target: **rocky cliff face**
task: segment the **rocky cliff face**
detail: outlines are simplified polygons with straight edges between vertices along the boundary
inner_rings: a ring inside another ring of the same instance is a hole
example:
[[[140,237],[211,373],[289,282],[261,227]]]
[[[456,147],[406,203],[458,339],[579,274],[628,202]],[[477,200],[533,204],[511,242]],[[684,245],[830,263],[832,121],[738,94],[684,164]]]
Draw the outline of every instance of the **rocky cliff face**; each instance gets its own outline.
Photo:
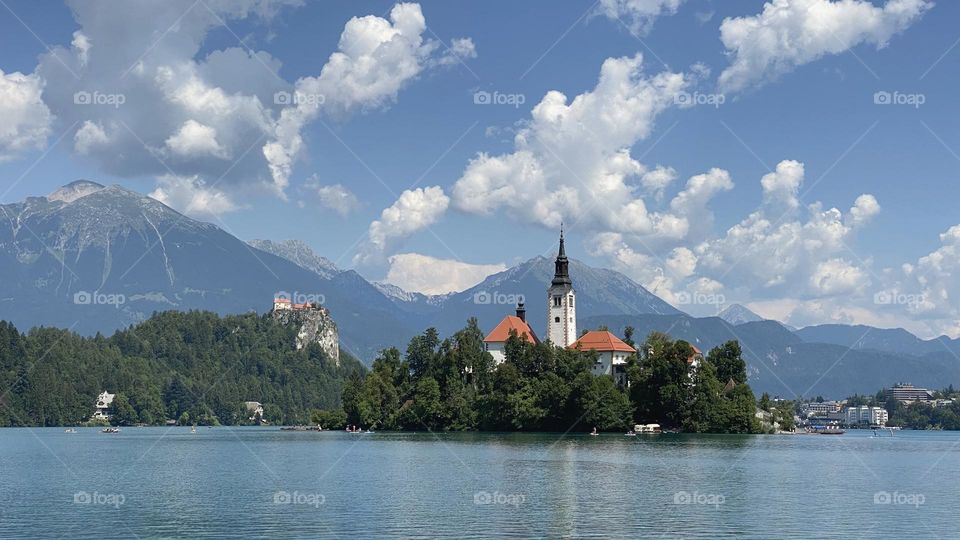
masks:
[[[335,365],[339,366],[339,338],[337,326],[327,309],[319,307],[314,309],[302,310],[274,310],[272,314],[274,318],[284,324],[291,325],[298,325],[299,329],[295,345],[298,350],[302,349],[311,343],[317,343],[323,352],[333,361]]]

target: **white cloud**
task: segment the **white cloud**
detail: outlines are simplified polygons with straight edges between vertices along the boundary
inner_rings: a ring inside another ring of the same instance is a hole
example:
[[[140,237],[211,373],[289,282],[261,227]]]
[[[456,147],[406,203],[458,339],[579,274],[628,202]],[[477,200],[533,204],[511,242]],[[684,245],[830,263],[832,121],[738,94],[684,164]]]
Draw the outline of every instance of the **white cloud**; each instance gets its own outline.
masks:
[[[676,180],[678,176],[676,170],[671,167],[664,167],[658,165],[655,169],[649,170],[640,176],[640,182],[644,189],[658,201],[662,199],[665,189]]]
[[[794,160],[783,160],[776,166],[776,170],[765,175],[760,179],[763,192],[763,198],[765,203],[772,206],[777,210],[790,211],[797,209],[800,204],[798,196],[800,187],[804,177],[804,164]]]
[[[857,198],[854,205],[850,210],[850,219],[855,226],[860,226],[865,224],[881,211],[880,205],[874,196],[869,194],[863,194]]]
[[[683,0],[601,0],[598,8],[601,13],[614,20],[622,20],[634,34],[645,35],[651,30],[656,19],[661,16],[675,14]]]
[[[814,291],[821,295],[834,295],[853,292],[868,285],[870,281],[868,274],[863,270],[840,258],[834,258],[818,263],[810,278],[810,285]]]
[[[318,76],[287,82],[279,76],[281,61],[265,51],[251,50],[261,27],[287,6],[300,6],[303,0],[179,0],[118,3],[96,0],[70,3],[78,27],[69,46],[55,48],[41,56],[36,72],[16,84],[38,96],[42,88],[45,103],[65,126],[77,123],[73,147],[108,174],[121,177],[171,176],[217,182],[223,196],[268,191],[284,199],[295,160],[304,151],[301,130],[320,113],[341,114],[389,106],[395,101],[402,86],[430,67],[450,63],[449,57],[469,58],[477,54],[470,39],[451,40],[451,50],[441,50],[439,42],[422,38],[426,24],[418,4],[396,4],[388,20],[376,16],[356,17],[345,24],[339,47],[322,67]],[[4,146],[38,146],[45,139],[50,115],[38,98],[25,123],[5,123],[0,129],[0,155],[5,155]],[[207,39],[212,31],[242,20],[253,29],[242,45],[224,47]],[[120,105],[76,104],[75,93],[120,97]],[[320,103],[302,100],[285,104],[277,96],[299,92],[322,92]],[[0,107],[5,118],[19,118],[3,110],[12,100],[4,100]],[[158,181],[159,191],[170,192],[170,181]],[[16,126],[17,137],[5,134],[8,126]],[[322,52],[308,49],[300,52],[315,56]]]
[[[479,283],[492,274],[504,271],[507,267],[503,264],[471,264],[456,260],[440,259],[416,253],[401,253],[389,257],[390,265],[386,281],[408,291],[429,294],[441,294],[465,290]]]
[[[564,217],[591,232],[611,231],[647,237],[674,239],[685,235],[688,228],[686,216],[649,211],[641,192],[657,186],[655,178],[662,184],[669,173],[665,168],[650,176],[645,186],[640,185],[649,170],[630,155],[630,147],[649,135],[656,116],[674,104],[674,96],[690,84],[691,79],[685,74],[666,72],[647,77],[641,71],[642,55],[610,59],[603,63],[596,88],[570,99],[558,91],[549,91],[533,109],[530,120],[515,134],[513,152],[495,156],[481,153],[471,160],[451,191],[455,207],[466,212],[486,215],[501,211],[525,221],[555,229]]]
[[[42,78],[32,74],[27,75],[17,72],[6,74],[0,70],[0,136],[0,162],[12,159],[27,151],[42,148],[45,144],[50,132],[50,127],[53,117],[47,106],[42,99],[45,84]]]
[[[276,189],[283,190],[288,183],[294,162],[303,147],[302,128],[322,113],[341,115],[355,111],[382,108],[394,102],[401,88],[430,66],[449,65],[476,55],[472,41],[464,38],[454,40],[452,50],[442,53],[436,41],[424,39],[426,21],[418,4],[402,3],[392,7],[388,20],[375,16],[355,17],[347,22],[339,40],[338,51],[331,54],[318,76],[301,78],[295,83],[292,94],[298,101],[284,108],[274,129],[272,140],[263,146],[263,154],[267,160]]]
[[[166,147],[177,156],[184,157],[197,157],[210,156],[225,159],[230,156],[217,140],[217,131],[212,127],[204,125],[190,118],[185,122],[175,134],[168,138],[165,142]]]
[[[732,59],[731,64],[720,74],[719,83],[722,92],[735,92],[773,80],[797,67],[829,55],[840,54],[860,44],[868,44],[883,48],[894,35],[905,30],[934,5],[929,0],[887,0],[881,8],[866,0],[773,0],[764,4],[762,12],[758,15],[725,19],[720,28],[722,42]]]
[[[335,211],[343,217],[360,207],[360,202],[353,192],[341,184],[325,185],[321,185],[318,175],[313,175],[306,181],[305,186],[317,194],[321,206]]]
[[[197,176],[189,177],[181,177],[168,175],[158,177],[158,186],[149,196],[175,209],[191,216],[200,218],[216,216],[239,209],[238,205],[232,200],[230,195],[214,186],[208,187],[204,181]]]
[[[372,222],[368,229],[367,239],[354,259],[354,264],[371,264],[379,261],[390,245],[436,223],[449,207],[450,199],[439,186],[405,190],[393,205],[383,210],[379,219]]]

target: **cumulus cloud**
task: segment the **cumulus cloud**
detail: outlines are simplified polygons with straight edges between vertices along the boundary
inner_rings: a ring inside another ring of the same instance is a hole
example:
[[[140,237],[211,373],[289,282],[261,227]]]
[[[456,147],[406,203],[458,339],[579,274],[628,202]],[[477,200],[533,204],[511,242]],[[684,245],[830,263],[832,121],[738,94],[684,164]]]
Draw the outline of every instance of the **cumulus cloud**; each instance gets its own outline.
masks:
[[[27,75],[17,72],[6,74],[0,69],[0,116],[3,120],[0,124],[0,162],[16,158],[24,152],[44,147],[50,132],[50,125],[53,119],[51,112],[42,99],[44,84],[42,79],[33,74]]]
[[[248,42],[211,50],[207,35],[223,25],[248,20],[254,28],[268,24],[284,9],[301,5],[302,0],[171,0],[164,2],[133,1],[118,3],[97,0],[69,3],[79,28],[68,46],[56,47],[42,56],[34,74],[14,78],[22,94],[35,94],[34,108],[22,123],[6,124],[0,130],[0,149],[41,145],[52,114],[68,125],[76,123],[73,148],[109,174],[121,177],[154,176],[171,204],[196,198],[168,196],[202,184],[204,194],[216,183],[218,202],[249,192],[269,191],[284,199],[296,159],[304,152],[301,131],[321,114],[336,115],[387,107],[395,101],[401,88],[427,69],[476,55],[472,41],[466,38],[452,41],[450,50],[424,37],[425,20],[418,4],[396,4],[387,19],[374,16],[356,17],[346,22],[337,50],[331,54],[318,75],[288,82],[278,75],[282,62],[266,51],[249,49]],[[206,209],[237,208],[220,202],[206,205]],[[15,136],[5,132],[9,124],[16,127]],[[170,177],[198,180],[171,182]],[[10,84],[5,76],[0,91]],[[0,112],[11,102],[4,99]]]
[[[651,30],[656,19],[661,16],[675,14],[683,0],[600,0],[598,8],[599,12],[614,20],[622,20],[634,34],[645,35]]]
[[[342,184],[322,185],[318,175],[314,174],[305,182],[305,186],[317,195],[320,205],[326,208],[334,211],[344,217],[360,207],[360,202],[354,193]]]
[[[429,294],[442,294],[461,291],[476,285],[492,274],[504,271],[507,267],[503,264],[471,264],[456,260],[440,259],[416,253],[401,253],[389,257],[389,270],[385,281],[408,291]]]
[[[382,211],[380,218],[372,222],[369,226],[366,241],[354,259],[354,264],[371,264],[380,261],[384,256],[386,250],[394,243],[436,223],[446,211],[450,203],[450,199],[439,186],[405,190],[399,197],[396,202]]]
[[[158,186],[149,196],[171,207],[193,216],[202,217],[218,216],[225,213],[236,210],[240,207],[234,202],[229,194],[212,186],[208,186],[199,176],[185,177],[169,175],[164,175],[157,178]]]
[[[725,19],[721,25],[721,40],[731,59],[731,64],[720,74],[719,83],[722,92],[735,92],[773,80],[799,66],[809,63],[827,55],[839,54],[861,44],[870,44],[882,49],[895,34],[903,31],[919,19],[934,4],[928,0],[887,0],[881,8],[866,0],[773,0],[764,4],[762,12],[756,15]]]
[[[359,110],[382,108],[395,101],[402,87],[432,65],[449,65],[476,55],[472,40],[465,38],[454,40],[451,50],[442,51],[439,42],[423,39],[426,23],[419,4],[396,4],[390,12],[389,20],[374,16],[356,17],[347,22],[339,40],[338,51],[331,55],[318,76],[301,78],[295,83],[291,97],[293,103],[281,110],[272,140],[262,147],[276,188],[281,190],[286,187],[293,164],[303,145],[302,128],[322,113],[340,115]]]
[[[461,211],[484,215],[502,211],[523,221],[556,229],[564,217],[575,218],[579,227],[591,231],[608,231],[641,236],[651,239],[684,237],[688,229],[687,216],[650,211],[643,197],[644,191],[662,189],[674,174],[667,169],[655,170],[644,180],[650,170],[630,155],[630,147],[649,136],[656,116],[673,105],[675,96],[692,82],[692,77],[680,73],[664,72],[651,76],[642,73],[642,55],[632,57],[610,58],[603,63],[596,87],[571,99],[558,91],[549,91],[532,110],[531,117],[514,137],[514,151],[499,155],[479,154],[471,160],[452,189],[453,204]],[[697,205],[710,197],[696,198]]]

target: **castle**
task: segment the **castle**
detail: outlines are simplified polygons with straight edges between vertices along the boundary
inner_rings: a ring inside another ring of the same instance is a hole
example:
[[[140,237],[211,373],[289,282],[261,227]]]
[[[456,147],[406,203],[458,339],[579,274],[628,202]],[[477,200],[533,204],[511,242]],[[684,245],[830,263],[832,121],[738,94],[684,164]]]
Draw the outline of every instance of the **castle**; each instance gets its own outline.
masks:
[[[558,254],[554,262],[555,273],[547,292],[547,320],[545,336],[553,345],[584,351],[595,351],[598,357],[591,371],[596,375],[610,375],[623,385],[626,380],[625,369],[628,357],[637,352],[634,348],[607,330],[588,331],[578,338],[575,300],[576,296],[569,270],[569,261],[566,255],[564,234],[561,226]],[[526,310],[523,303],[518,303],[515,315],[508,315],[484,338],[484,348],[493,358],[496,365],[506,361],[505,346],[511,332],[533,344],[541,342],[526,320]]]
[[[336,366],[340,366],[339,349],[339,336],[337,326],[327,309],[316,303],[293,303],[287,293],[279,293],[274,297],[272,314],[273,318],[285,324],[292,324],[299,325],[295,346],[297,350],[301,350],[310,343],[317,343],[326,355]]]

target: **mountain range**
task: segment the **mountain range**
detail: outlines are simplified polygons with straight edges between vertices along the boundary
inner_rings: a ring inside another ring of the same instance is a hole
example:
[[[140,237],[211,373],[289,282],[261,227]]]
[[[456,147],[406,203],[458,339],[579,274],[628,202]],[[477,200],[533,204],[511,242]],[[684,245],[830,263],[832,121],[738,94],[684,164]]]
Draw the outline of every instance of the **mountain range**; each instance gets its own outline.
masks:
[[[393,285],[368,281],[355,271],[341,269],[300,241],[240,240],[212,224],[196,221],[149,197],[124,188],[79,179],[46,196],[0,206],[0,319],[11,321],[22,330],[41,325],[70,328],[82,334],[107,333],[145,319],[154,311],[203,309],[225,314],[269,310],[274,296],[281,291],[308,300],[320,299],[329,308],[340,329],[341,346],[368,363],[384,346],[404,346],[410,337],[433,325],[445,336],[464,326],[468,318],[476,316],[482,329],[491,329],[504,315],[513,313],[517,302],[526,303],[528,320],[536,332],[545,328],[546,288],[554,273],[552,258],[536,257],[489,277],[465,291],[433,296],[405,291]],[[605,325],[621,335],[624,327],[633,326],[639,339],[655,329],[689,341],[704,350],[731,339],[741,340],[754,389],[788,397],[818,395],[843,397],[854,392],[871,392],[900,380],[936,387],[960,382],[960,343],[946,337],[924,341],[901,329],[886,330],[860,326],[822,325],[796,330],[760,317],[742,305],[731,305],[717,317],[696,318],[683,313],[622,274],[571,260],[570,271],[577,294],[579,327],[585,329]]]

